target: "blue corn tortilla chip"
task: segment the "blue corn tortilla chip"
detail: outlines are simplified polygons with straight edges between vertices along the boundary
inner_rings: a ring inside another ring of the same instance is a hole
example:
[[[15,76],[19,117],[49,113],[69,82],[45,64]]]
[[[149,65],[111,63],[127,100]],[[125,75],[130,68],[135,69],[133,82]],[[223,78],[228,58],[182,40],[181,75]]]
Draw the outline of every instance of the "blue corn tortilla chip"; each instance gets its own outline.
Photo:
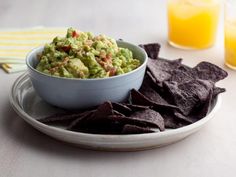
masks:
[[[108,121],[114,122],[118,122],[120,126],[124,127],[125,125],[130,124],[128,125],[133,125],[145,128],[157,128],[161,131],[164,131],[165,129],[164,124],[164,120],[161,115],[157,112],[151,109],[144,109],[146,110],[136,112],[130,116],[128,117],[119,116],[115,115],[112,115],[107,118]]]
[[[123,125],[120,122],[116,121],[112,121],[114,120],[107,118],[110,116],[106,117],[95,117],[94,114],[84,117],[73,122],[73,124],[67,129],[73,131],[88,133],[101,134],[119,134],[122,130]],[[116,115],[115,114],[112,116],[117,116],[122,117],[124,116]]]
[[[148,123],[150,127],[155,127],[160,129],[160,131],[164,131],[165,130],[164,121],[163,117],[157,112],[151,109],[145,109],[147,110],[140,111],[133,113],[130,117],[133,119],[140,120],[146,122],[147,125]]]
[[[219,94],[224,92],[227,90],[225,88],[215,87],[214,86],[213,93],[213,98],[218,96]]]
[[[80,117],[81,117],[88,112],[94,111],[92,110],[89,111],[80,112],[74,113],[76,112],[66,112],[58,113],[38,119],[39,122],[47,124],[52,124],[69,123]]]
[[[194,120],[189,117],[183,115],[182,113],[178,112],[174,112],[173,118],[174,117],[176,117],[174,118],[180,122],[184,123],[185,124],[191,124],[195,122],[195,120]]]
[[[132,104],[124,104],[132,110],[132,113],[134,113],[134,112],[143,110],[148,109],[151,107],[149,106],[138,105]]]
[[[95,112],[94,111],[94,116],[99,118],[102,117],[106,117],[113,114],[113,107],[111,102],[110,101],[106,101],[108,102],[105,102],[99,106]]]
[[[151,133],[155,132],[155,131],[149,128],[141,127],[134,125],[130,125],[128,124],[124,126],[121,132],[121,134],[134,134],[147,133]]]
[[[149,58],[156,59],[158,58],[160,49],[160,44],[156,43],[149,43],[151,44],[146,44],[142,45],[144,44],[138,45],[145,50]]]
[[[193,80],[188,82],[182,83],[172,82],[164,82],[164,85],[166,89],[172,97],[174,102],[178,107],[184,115],[189,115],[193,110],[196,107],[201,103],[206,101],[210,92],[213,88],[213,83],[209,81],[199,80]]]
[[[132,104],[146,106],[153,106],[153,104],[151,100],[150,100],[145,96],[138,91],[134,89],[133,88],[130,92],[130,99]]]
[[[67,128],[68,130],[75,131],[80,131],[82,132],[86,130],[87,129],[86,124],[87,126],[87,119],[88,119],[93,116],[94,112],[95,111],[89,111],[85,113],[84,112],[83,116],[80,117],[73,121]]]
[[[182,65],[178,68],[174,70],[172,75],[170,79],[171,81],[175,81],[179,83],[184,82],[186,82],[194,79],[198,79],[211,81],[215,83],[216,82],[223,79],[228,75],[226,71],[215,65],[208,62],[202,62],[193,68],[189,67],[185,65]]]
[[[155,102],[151,100],[138,91],[134,89],[133,88],[130,92],[130,97],[132,104],[147,106],[149,106],[155,110],[157,111],[161,111],[165,110],[166,111],[179,110],[179,108],[177,106],[168,104],[161,103],[160,100],[155,100]]]
[[[171,78],[172,74],[173,71],[181,66],[181,63],[182,59],[172,60],[168,60],[161,58],[159,58],[155,60],[153,59],[149,59],[147,64],[147,68],[148,70],[155,79],[158,84],[161,84],[162,82],[167,80]]]
[[[180,119],[174,114],[172,113],[174,112],[164,112],[166,113],[162,113],[162,116],[164,120],[164,124],[166,129],[168,128],[173,129],[179,128],[190,124],[189,121],[186,121],[182,119]]]
[[[193,121],[193,123],[204,117],[211,111],[212,107],[213,91],[212,89],[211,89],[207,98],[204,102],[202,102],[199,106],[194,109],[188,117],[188,119]]]
[[[157,81],[151,73],[151,72],[147,70],[146,73],[144,80],[145,79],[150,79],[151,80],[153,84],[157,84],[158,86],[158,82]]]
[[[80,114],[71,114],[61,113],[58,113],[48,116],[38,119],[39,122],[44,123],[52,123],[63,122],[65,121],[77,119],[79,116],[80,118]]]
[[[124,116],[128,116],[132,113],[132,109],[125,105],[126,104],[118,103],[114,103],[113,101],[112,105],[114,110],[118,111],[120,113],[126,115]]]
[[[113,110],[113,114],[116,115],[125,117],[126,115],[115,110]]]
[[[98,133],[105,134],[109,133],[114,134],[121,131],[122,127],[119,127],[118,124],[116,126],[115,122],[112,122],[107,119],[108,116],[112,115],[116,115],[117,113],[113,111],[112,103],[108,101],[100,105],[95,111],[84,116],[76,120],[70,125],[68,129],[74,131],[90,133]],[[120,117],[124,115],[118,113]]]
[[[216,82],[225,78],[228,76],[228,73],[219,67],[211,63],[207,62],[202,62],[198,64],[198,65],[193,68],[193,71],[195,75],[199,79],[205,80],[209,80],[215,83]]]
[[[147,97],[150,100],[157,103],[162,104],[166,104],[167,106],[168,102],[163,98],[162,97],[159,93],[158,93],[156,89],[155,90],[153,86],[152,88],[152,84],[150,80],[151,79],[145,78],[141,87],[139,91],[140,91],[140,93]]]
[[[172,75],[169,80],[172,81],[179,83],[182,83],[190,81],[195,79],[197,77],[194,74],[193,70],[192,68],[185,65],[181,65],[181,66],[172,71]]]

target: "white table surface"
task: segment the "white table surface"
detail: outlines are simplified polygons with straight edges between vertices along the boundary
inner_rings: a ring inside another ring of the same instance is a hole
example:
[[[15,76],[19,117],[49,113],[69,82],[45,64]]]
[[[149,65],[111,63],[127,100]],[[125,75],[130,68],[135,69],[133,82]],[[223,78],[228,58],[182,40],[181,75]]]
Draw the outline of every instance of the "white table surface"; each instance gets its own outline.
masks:
[[[226,69],[229,73],[229,77],[217,85],[227,88],[227,92],[223,94],[223,104],[220,110],[210,123],[197,133],[178,143],[161,148],[147,151],[118,153],[114,152],[100,152],[85,150],[57,141],[39,132],[23,121],[12,109],[9,103],[8,94],[11,86],[20,73],[9,75],[0,70],[0,177],[71,177],[75,176],[86,177],[158,177],[236,177],[236,72],[225,68],[223,64],[224,58],[222,20],[219,29],[219,34],[216,45],[211,49],[199,51],[184,51],[173,48],[166,44],[167,36],[166,9],[164,0],[85,0],[50,1],[44,0],[7,0],[0,0],[0,28],[30,27],[42,25],[47,26],[73,26],[86,31],[93,31],[97,33],[104,33],[117,38],[121,38],[134,43],[158,42],[162,44],[161,56],[173,59],[180,57],[184,57],[184,63],[193,66],[202,60],[206,60],[216,64]]]

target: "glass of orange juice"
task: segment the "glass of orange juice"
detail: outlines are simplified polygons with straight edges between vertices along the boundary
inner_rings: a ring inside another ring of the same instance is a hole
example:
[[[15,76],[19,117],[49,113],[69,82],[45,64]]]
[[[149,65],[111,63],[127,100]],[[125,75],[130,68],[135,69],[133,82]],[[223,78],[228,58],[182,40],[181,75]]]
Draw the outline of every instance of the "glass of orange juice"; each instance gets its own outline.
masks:
[[[221,0],[168,0],[168,5],[167,3],[168,10],[169,42],[173,46],[186,49],[200,49],[207,48],[213,46],[215,41],[220,11]]]
[[[234,0],[228,0],[225,5],[225,64],[229,67],[236,70],[236,1]]]

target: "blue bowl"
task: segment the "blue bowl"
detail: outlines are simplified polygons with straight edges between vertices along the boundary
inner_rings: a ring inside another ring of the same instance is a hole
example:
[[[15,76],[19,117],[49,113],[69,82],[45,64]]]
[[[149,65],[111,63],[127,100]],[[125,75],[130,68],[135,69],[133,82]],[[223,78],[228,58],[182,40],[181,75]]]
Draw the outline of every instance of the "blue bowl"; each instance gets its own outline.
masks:
[[[146,52],[141,48],[137,46],[130,43],[121,41],[116,41],[119,47],[127,48],[133,52],[134,58],[139,59],[142,64],[136,69],[132,71],[125,74],[120,75],[107,78],[89,79],[66,78],[51,76],[38,71],[35,68],[39,61],[36,56],[43,51],[43,47],[39,47],[34,49],[28,54],[26,58],[26,62],[28,69],[28,73],[34,88],[38,95],[45,101],[52,105],[63,108],[68,109],[80,109],[87,108],[101,104],[105,101],[109,100],[113,102],[121,102],[128,98],[129,92],[132,88],[139,89],[142,83],[144,76],[147,62],[148,58]]]

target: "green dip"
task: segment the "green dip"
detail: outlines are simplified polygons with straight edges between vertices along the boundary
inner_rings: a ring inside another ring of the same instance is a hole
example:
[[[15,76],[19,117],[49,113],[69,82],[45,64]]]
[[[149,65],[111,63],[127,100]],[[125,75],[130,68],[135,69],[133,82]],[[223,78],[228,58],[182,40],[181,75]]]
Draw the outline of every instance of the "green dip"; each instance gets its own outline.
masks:
[[[72,28],[69,28],[66,37],[58,37],[54,38],[50,44],[46,44],[42,53],[39,57],[40,61],[36,68],[39,71],[49,75],[61,77],[72,78],[103,78],[123,74],[131,71],[135,69],[140,66],[140,61],[133,58],[132,52],[126,48],[122,48],[118,47],[116,41],[104,35],[100,35],[96,36],[89,32],[79,32]]]

